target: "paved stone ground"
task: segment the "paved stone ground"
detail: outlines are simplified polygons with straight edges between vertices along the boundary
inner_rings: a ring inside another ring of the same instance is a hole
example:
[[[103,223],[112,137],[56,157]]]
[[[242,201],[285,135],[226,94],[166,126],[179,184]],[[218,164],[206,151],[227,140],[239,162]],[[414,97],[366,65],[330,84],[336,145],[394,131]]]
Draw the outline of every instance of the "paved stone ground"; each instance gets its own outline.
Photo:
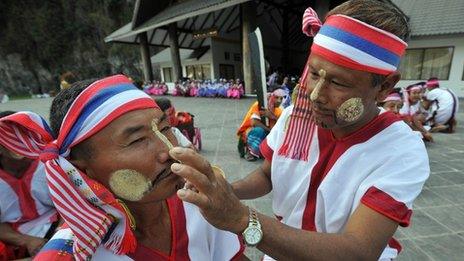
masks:
[[[461,99],[461,110],[458,115],[459,126],[456,134],[434,134],[435,143],[427,144],[429,154],[432,173],[422,193],[415,203],[412,224],[409,228],[401,229],[396,233],[396,238],[403,244],[403,251],[398,260],[464,260],[463,249],[464,245],[464,125],[463,103]],[[201,128],[203,139],[203,153],[212,163],[221,165],[227,174],[229,181],[234,181],[244,177],[251,171],[259,166],[260,162],[251,163],[239,158],[236,149],[236,139],[235,132],[253,99],[231,100],[171,97],[176,109],[189,111],[195,115],[196,126]],[[0,104],[0,110],[30,110],[47,117],[51,99],[37,99],[12,101],[6,104]],[[246,202],[248,204],[267,214],[272,215],[270,195],[262,198]],[[246,254],[254,260],[259,260],[262,254],[254,250],[248,250]]]

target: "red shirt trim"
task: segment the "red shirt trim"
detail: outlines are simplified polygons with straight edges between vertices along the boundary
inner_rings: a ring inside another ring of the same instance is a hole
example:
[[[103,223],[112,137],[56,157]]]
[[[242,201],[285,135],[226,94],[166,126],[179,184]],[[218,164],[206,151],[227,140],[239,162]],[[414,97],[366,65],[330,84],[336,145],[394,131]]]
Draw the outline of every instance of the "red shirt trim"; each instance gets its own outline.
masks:
[[[399,223],[400,226],[407,227],[410,223],[410,219],[412,215],[412,211],[402,202],[396,200],[388,194],[381,190],[373,186],[366,191],[361,200],[361,203],[381,214]]]
[[[402,120],[391,112],[386,112],[379,115],[359,130],[347,136],[337,140],[333,136],[332,131],[318,127],[317,126],[318,135],[319,149],[320,149],[318,161],[311,172],[310,186],[308,192],[306,204],[303,215],[302,226],[303,230],[316,231],[315,218],[317,192],[318,188],[327,174],[342,154],[346,152],[351,146],[365,142],[395,122]]]
[[[274,151],[271,149],[267,143],[267,137],[262,143],[261,141],[260,147],[260,151],[262,155],[267,161],[272,163],[272,159]]]
[[[18,222],[21,223],[29,221],[34,219],[39,216],[37,209],[36,204],[31,194],[31,186],[32,178],[37,168],[39,161],[35,159],[30,165],[21,178],[17,178],[12,175],[1,169],[0,170],[0,178],[4,181],[10,186],[17,196],[19,201],[20,208],[22,215]]]

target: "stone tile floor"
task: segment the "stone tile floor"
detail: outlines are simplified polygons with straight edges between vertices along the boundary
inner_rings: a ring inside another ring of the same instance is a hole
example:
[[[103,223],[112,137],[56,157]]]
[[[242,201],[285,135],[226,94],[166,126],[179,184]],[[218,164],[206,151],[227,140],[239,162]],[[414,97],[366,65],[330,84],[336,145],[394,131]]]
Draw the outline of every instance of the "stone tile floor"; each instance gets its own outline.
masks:
[[[424,188],[422,193],[415,202],[412,224],[409,228],[398,230],[395,236],[403,246],[403,250],[398,259],[403,260],[464,260],[464,129],[463,124],[464,120],[463,103],[461,99],[461,109],[458,115],[459,126],[456,134],[434,134],[435,143],[427,144],[430,159],[431,175]],[[259,166],[260,162],[248,162],[239,158],[236,149],[236,139],[235,132],[253,99],[232,100],[216,99],[170,97],[177,110],[183,110],[188,111],[195,115],[195,125],[201,128],[203,144],[202,154],[208,158],[211,162],[222,166],[231,182],[244,177],[250,172]],[[0,110],[30,110],[38,113],[47,118],[51,99],[37,99],[33,100],[19,100],[0,105]],[[271,195],[262,198],[245,202],[265,213],[271,215]],[[259,260],[262,255],[258,250],[248,250],[247,255],[254,260]]]

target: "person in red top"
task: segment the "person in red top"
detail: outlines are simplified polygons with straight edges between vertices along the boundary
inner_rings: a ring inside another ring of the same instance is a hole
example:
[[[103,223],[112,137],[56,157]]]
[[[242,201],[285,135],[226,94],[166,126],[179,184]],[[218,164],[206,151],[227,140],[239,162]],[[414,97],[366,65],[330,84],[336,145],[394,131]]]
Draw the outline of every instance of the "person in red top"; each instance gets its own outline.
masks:
[[[0,260],[17,259],[35,255],[53,233],[59,220],[56,212],[46,183],[44,166],[38,158],[44,144],[52,140],[52,136],[47,130],[47,123],[37,114],[30,112],[19,112],[5,111],[0,114],[0,250]]]

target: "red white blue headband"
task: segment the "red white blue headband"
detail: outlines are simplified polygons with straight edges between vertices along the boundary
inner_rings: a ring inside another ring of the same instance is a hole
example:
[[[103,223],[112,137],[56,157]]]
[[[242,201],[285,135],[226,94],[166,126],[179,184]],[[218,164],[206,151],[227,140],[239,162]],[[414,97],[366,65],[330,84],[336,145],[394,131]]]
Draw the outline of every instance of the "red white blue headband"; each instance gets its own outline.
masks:
[[[53,140],[52,132],[45,120],[40,116],[32,112],[22,111],[24,112],[19,112],[0,118],[0,145],[17,154],[32,159],[38,159],[40,154],[44,149],[47,144]]]
[[[48,145],[40,156],[46,167],[48,185],[56,208],[76,237],[73,246],[74,259],[79,260],[85,260],[92,256],[99,245],[103,244],[107,248],[117,254],[126,254],[135,250],[136,246],[136,241],[129,224],[129,218],[122,205],[114,197],[110,191],[96,181],[91,179],[84,173],[71,164],[66,158],[71,148],[98,132],[118,117],[130,111],[151,108],[158,108],[154,100],[142,91],[137,89],[128,78],[122,75],[116,75],[94,82],[83,91],[75,100],[64,117],[57,139]]]
[[[330,15],[322,26],[317,34],[315,35],[311,49],[311,53],[319,55],[333,63],[352,69],[364,71],[383,75],[387,75],[397,70],[400,63],[400,58],[404,54],[407,44],[397,36],[384,30],[375,27],[356,19],[345,15]],[[312,32],[321,24],[316,21],[316,17],[309,15],[311,12],[306,11],[303,20],[303,26],[305,33],[311,35],[309,28]]]

